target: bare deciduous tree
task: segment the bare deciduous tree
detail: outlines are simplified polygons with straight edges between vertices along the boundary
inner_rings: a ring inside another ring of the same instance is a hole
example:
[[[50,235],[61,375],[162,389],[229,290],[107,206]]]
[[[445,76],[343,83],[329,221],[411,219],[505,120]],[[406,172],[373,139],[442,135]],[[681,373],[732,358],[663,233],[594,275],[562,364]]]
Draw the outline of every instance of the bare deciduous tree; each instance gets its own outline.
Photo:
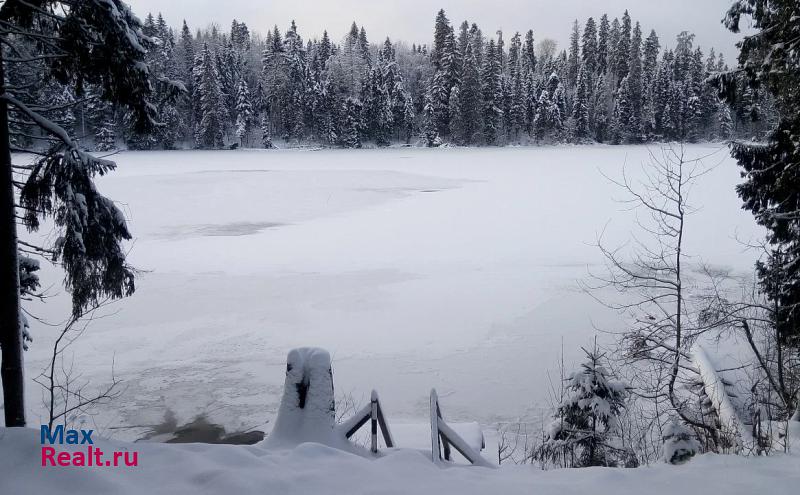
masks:
[[[88,326],[95,320],[110,315],[98,315],[97,311],[111,303],[110,299],[105,299],[76,315],[72,315],[61,327],[53,345],[48,364],[34,380],[38,384],[44,389],[43,404],[47,412],[47,424],[52,429],[55,424],[59,423],[70,426],[78,416],[93,415],[95,407],[109,403],[121,394],[120,382],[114,374],[114,366],[112,361],[111,382],[95,390],[89,390],[89,381],[76,369],[74,355],[66,356],[66,352],[84,333]]]
[[[684,249],[687,219],[695,210],[690,201],[692,187],[697,180],[713,168],[704,165],[704,160],[714,154],[693,158],[688,158],[682,145],[665,145],[656,150],[650,150],[648,159],[634,179],[624,167],[621,179],[606,178],[621,189],[625,196],[620,202],[636,215],[636,231],[631,233],[631,240],[622,246],[610,247],[600,235],[596,244],[605,259],[605,272],[591,274],[591,281],[584,284],[586,291],[604,305],[623,314],[630,322],[627,328],[619,332],[620,358],[625,366],[640,398],[647,399],[663,411],[665,403],[696,430],[708,431],[713,429],[696,410],[694,398],[686,394],[696,374],[690,358],[690,347],[704,329],[698,326],[689,298],[692,280],[687,269],[688,256]],[[651,424],[660,428],[657,415]],[[609,298],[608,289],[617,295]]]

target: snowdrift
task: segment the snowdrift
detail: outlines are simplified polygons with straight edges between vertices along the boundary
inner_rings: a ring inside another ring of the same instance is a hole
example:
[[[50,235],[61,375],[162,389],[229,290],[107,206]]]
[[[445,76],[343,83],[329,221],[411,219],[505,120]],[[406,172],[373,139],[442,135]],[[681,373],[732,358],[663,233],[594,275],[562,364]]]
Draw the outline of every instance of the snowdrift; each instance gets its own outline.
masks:
[[[784,456],[761,458],[709,455],[700,456],[683,466],[664,465],[635,469],[595,468],[543,471],[531,466],[511,466],[494,469],[475,467],[441,467],[431,463],[428,452],[404,449],[388,450],[385,456],[373,460],[316,443],[303,443],[291,449],[268,449],[263,446],[133,443],[96,439],[95,446],[106,451],[138,451],[139,467],[42,467],[39,431],[32,429],[0,429],[0,494],[66,494],[85,493],[139,495],[143,493],[176,495],[219,494],[258,494],[305,495],[313,493],[359,495],[364,494],[412,494],[427,493],[467,495],[504,494],[568,495],[573,494],[655,495],[698,492],[706,488],[728,495],[751,495],[767,489],[771,495],[795,494],[800,482],[800,457]],[[83,446],[62,446],[60,450],[79,450]]]

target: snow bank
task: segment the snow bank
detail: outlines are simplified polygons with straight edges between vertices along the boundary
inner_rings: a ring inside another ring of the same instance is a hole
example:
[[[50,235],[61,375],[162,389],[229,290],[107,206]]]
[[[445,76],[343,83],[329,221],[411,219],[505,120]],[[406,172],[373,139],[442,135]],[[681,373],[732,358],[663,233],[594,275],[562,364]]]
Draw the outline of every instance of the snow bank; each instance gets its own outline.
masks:
[[[437,467],[423,452],[412,450],[389,450],[386,456],[372,460],[318,444],[305,443],[289,450],[272,450],[257,446],[182,444],[128,443],[95,439],[95,446],[107,451],[118,450],[138,450],[139,467],[132,468],[41,467],[39,431],[31,429],[0,429],[0,494],[46,493],[50,495],[84,493],[139,495],[145,493],[179,495],[218,494],[260,494],[303,495],[314,493],[357,495],[379,493],[387,495],[428,493],[469,495],[500,494],[575,495],[579,494],[658,495],[701,492],[705,486],[725,495],[750,495],[763,492],[766,486],[771,495],[794,494],[800,481],[800,457],[784,456],[750,458],[708,455],[701,456],[682,466],[661,465],[636,469],[592,468],[543,472],[529,465],[490,469],[475,467]]]

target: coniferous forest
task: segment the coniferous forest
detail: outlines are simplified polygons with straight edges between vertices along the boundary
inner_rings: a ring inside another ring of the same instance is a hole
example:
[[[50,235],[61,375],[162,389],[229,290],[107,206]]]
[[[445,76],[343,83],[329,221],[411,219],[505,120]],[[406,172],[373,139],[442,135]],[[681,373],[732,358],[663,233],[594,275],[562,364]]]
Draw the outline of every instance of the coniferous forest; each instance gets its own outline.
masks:
[[[10,74],[15,83],[45,101],[61,103],[50,117],[77,136],[85,146],[100,151],[118,148],[149,149],[254,147],[293,146],[308,144],[352,148],[403,143],[419,145],[495,145],[545,143],[631,143],[720,140],[761,135],[775,123],[775,113],[766,94],[741,83],[735,105],[723,103],[707,80],[729,69],[723,55],[695,46],[693,34],[682,31],[675,40],[665,40],[624,13],[619,17],[590,18],[572,23],[569,46],[562,49],[552,39],[537,40],[534,29],[523,33],[484,32],[475,22],[452,23],[441,9],[435,18],[432,45],[370,38],[365,27],[354,23],[344,36],[327,32],[305,36],[294,22],[283,31],[276,25],[263,36],[244,22],[233,20],[228,31],[212,26],[194,31],[185,22],[178,28],[168,25],[161,15],[148,14],[143,23],[150,44],[147,56],[161,124],[147,133],[136,132],[133,120],[98,96],[102,90],[87,83],[77,92],[53,80],[38,81],[34,66]],[[12,139],[22,148],[28,148],[34,138],[22,122],[12,130]],[[186,91],[178,95],[166,80],[184,81]]]

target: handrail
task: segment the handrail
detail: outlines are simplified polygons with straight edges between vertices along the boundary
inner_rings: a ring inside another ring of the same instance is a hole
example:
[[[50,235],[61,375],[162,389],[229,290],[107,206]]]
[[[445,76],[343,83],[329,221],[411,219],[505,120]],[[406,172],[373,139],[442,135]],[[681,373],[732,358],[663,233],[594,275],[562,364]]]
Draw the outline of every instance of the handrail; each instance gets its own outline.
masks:
[[[349,439],[363,426],[370,420],[371,425],[371,452],[374,454],[378,452],[378,444],[377,433],[380,428],[386,447],[391,448],[395,446],[395,443],[382,409],[377,392],[372,390],[370,404],[364,406],[351,417],[340,425],[339,428],[344,431],[345,437]]]
[[[442,449],[444,452],[444,460],[451,461],[451,454],[450,445],[454,448],[466,459],[472,464],[484,467],[496,467],[477,452],[444,421],[441,411],[436,390],[432,388],[430,396],[431,440],[432,447],[431,452],[432,462],[437,463],[442,460]]]

